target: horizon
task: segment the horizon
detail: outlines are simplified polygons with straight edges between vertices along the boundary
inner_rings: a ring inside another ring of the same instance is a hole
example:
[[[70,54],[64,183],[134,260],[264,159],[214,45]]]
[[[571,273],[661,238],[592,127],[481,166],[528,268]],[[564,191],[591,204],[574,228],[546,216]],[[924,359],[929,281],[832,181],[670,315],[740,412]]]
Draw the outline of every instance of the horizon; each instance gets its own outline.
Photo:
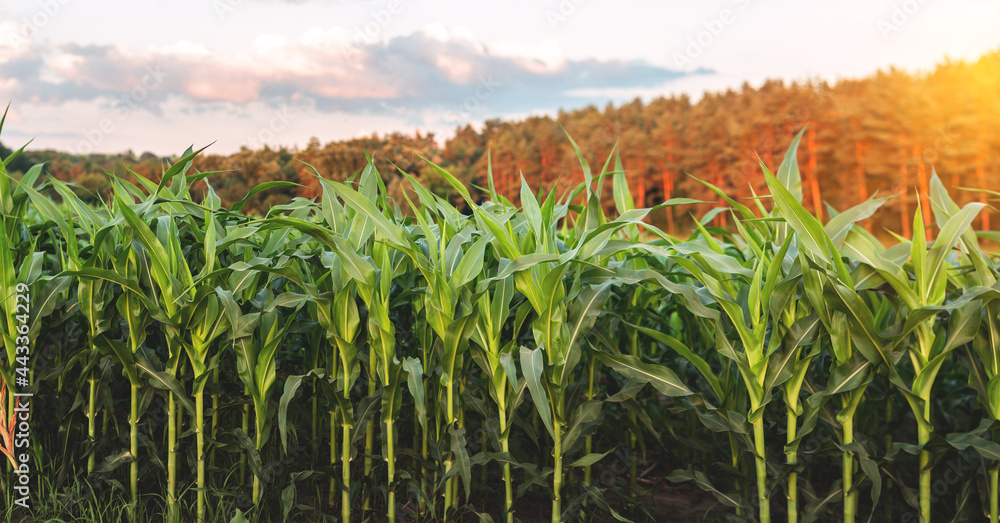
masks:
[[[770,79],[790,83],[829,82],[861,78],[892,68],[921,74],[948,60],[973,60],[1000,47],[1000,36],[990,29],[1000,26],[1000,1],[966,0],[946,5],[920,0],[805,7],[788,1],[725,0],[707,5],[676,2],[649,6],[637,1],[614,5],[582,0],[563,0],[529,5],[530,18],[514,6],[474,6],[477,17],[462,13],[458,3],[429,9],[421,1],[279,0],[186,0],[168,11],[142,5],[148,17],[169,28],[187,22],[180,30],[156,32],[122,19],[135,16],[121,0],[111,15],[88,11],[72,0],[39,0],[0,8],[0,95],[12,102],[4,142],[19,146],[33,138],[30,149],[76,153],[176,155],[192,143],[212,154],[232,154],[242,147],[304,149],[313,136],[323,143],[396,133],[433,133],[439,145],[467,123],[478,129],[488,119],[518,120],[572,110],[687,95],[695,102],[706,94],[759,86]],[[295,28],[273,22],[284,18],[311,22]],[[594,34],[594,27],[608,27],[607,34]]]

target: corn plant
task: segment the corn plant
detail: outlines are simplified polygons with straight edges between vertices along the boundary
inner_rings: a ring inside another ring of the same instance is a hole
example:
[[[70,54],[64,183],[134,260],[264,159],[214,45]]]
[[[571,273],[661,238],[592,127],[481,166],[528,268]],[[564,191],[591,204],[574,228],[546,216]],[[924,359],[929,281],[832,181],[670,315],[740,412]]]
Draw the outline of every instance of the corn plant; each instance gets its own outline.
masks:
[[[18,263],[18,254],[21,250],[23,221],[27,210],[28,192],[41,173],[42,166],[36,166],[26,173],[20,182],[13,181],[7,171],[7,165],[23,152],[23,148],[0,160],[0,245],[0,306],[0,310],[5,316],[5,320],[1,322],[4,348],[6,359],[0,367],[0,374],[6,383],[14,382],[13,370],[17,361],[17,347],[26,345],[30,328],[22,333],[16,321],[18,314],[24,314],[18,307],[17,298],[19,285],[24,286],[29,275],[25,269],[31,269],[38,256],[33,252]],[[0,119],[0,132],[6,119],[8,107]],[[8,409],[13,411],[12,402]]]
[[[786,384],[786,402],[789,408],[788,421],[788,462],[793,463],[801,438],[811,430],[822,405],[829,397],[840,396],[842,407],[836,418],[840,426],[841,442],[845,449],[842,458],[842,481],[845,521],[854,521],[858,495],[853,487],[854,469],[854,453],[862,449],[854,443],[853,419],[872,377],[872,369],[883,360],[868,352],[863,355],[854,351],[848,319],[858,314],[863,302],[838,250],[850,235],[865,234],[853,225],[859,220],[868,217],[884,202],[885,198],[873,198],[836,216],[824,227],[801,206],[801,190],[794,191],[800,176],[793,154],[801,132],[792,145],[777,175],[772,175],[762,163],[768,185],[774,196],[775,205],[772,214],[782,218],[798,235],[798,268],[802,284],[802,304],[813,311],[795,324],[788,323],[796,317],[786,315],[786,323],[793,340],[807,336],[820,325],[829,338],[827,343],[834,357],[834,363],[829,382],[822,392],[811,397],[803,433],[797,434],[797,417],[802,411],[798,401],[809,360],[818,354],[814,349],[804,359],[798,358],[791,380]],[[797,518],[795,472],[789,474],[789,519]],[[837,308],[826,295],[838,294],[851,297],[846,301],[847,311]],[[785,302],[794,315],[795,300]],[[873,490],[873,499],[877,503],[879,488]],[[879,478],[875,475],[871,479],[878,486]],[[864,317],[875,321],[870,314]]]
[[[387,518],[395,522],[395,492],[394,488],[395,468],[394,425],[398,415],[403,383],[407,380],[403,366],[395,354],[395,326],[389,317],[392,301],[393,279],[405,270],[405,259],[399,251],[390,248],[370,222],[360,219],[350,221],[342,236],[337,236],[337,229],[345,225],[333,221],[327,222],[328,230],[324,231],[302,221],[287,219],[279,222],[296,227],[307,234],[311,232],[337,256],[341,266],[354,284],[358,294],[368,310],[367,335],[371,354],[369,370],[382,386],[382,413],[381,420],[384,425],[384,440],[389,473],[389,484]],[[370,187],[375,190],[377,172],[370,165],[361,176],[362,194]],[[370,444],[370,431],[366,431],[366,446]],[[363,252],[365,247],[369,247],[370,257]],[[366,477],[370,470],[370,464],[366,464]],[[330,186],[331,193],[336,190],[336,186]]]
[[[1000,520],[1000,510],[998,506],[998,491],[1000,483],[1000,449],[994,423],[1000,415],[1000,393],[994,384],[1000,368],[1000,354],[998,314],[997,271],[989,256],[981,249],[977,235],[969,228],[960,235],[957,265],[967,269],[949,275],[950,284],[965,290],[961,299],[968,299],[968,303],[957,307],[955,314],[963,321],[956,322],[961,330],[976,330],[969,352],[969,383],[976,391],[988,414],[976,429],[967,433],[951,434],[946,438],[952,445],[961,450],[972,446],[988,463],[989,488],[988,503],[988,516],[991,523]],[[949,195],[936,174],[931,178],[929,199],[937,224],[946,223],[962,210]],[[955,329],[950,327],[949,337],[956,336]],[[982,437],[987,432],[991,436],[989,440]]]
[[[896,382],[911,407],[918,422],[918,446],[927,446],[933,430],[931,404],[932,388],[938,371],[954,349],[968,342],[971,338],[965,324],[975,320],[956,300],[946,303],[947,272],[950,267],[947,257],[981,208],[981,204],[973,203],[968,205],[941,224],[940,232],[932,245],[928,246],[925,239],[923,218],[919,208],[914,218],[914,235],[911,241],[909,266],[913,272],[913,279],[908,278],[901,265],[895,265],[884,257],[872,256],[877,273],[888,282],[908,311],[902,331],[889,347],[904,347],[916,374],[911,384]],[[920,452],[920,521],[931,521],[931,451],[924,447]],[[949,313],[949,322],[937,321],[936,316],[944,311]],[[867,253],[873,252],[860,247],[857,251]],[[854,245],[863,244],[859,239]]]
[[[50,206],[41,194],[32,191],[32,197],[47,217],[57,223],[62,231],[71,231],[69,223],[78,224],[94,247],[105,254],[103,259],[96,254],[87,262],[75,270],[65,272],[89,282],[88,291],[108,286],[121,288],[121,294],[115,301],[115,310],[128,326],[128,341],[126,345],[102,335],[98,338],[122,370],[130,385],[129,441],[131,510],[130,518],[134,520],[139,497],[138,484],[138,454],[139,390],[142,385],[142,367],[137,358],[146,336],[146,327],[153,321],[150,312],[156,305],[147,300],[140,286],[140,256],[131,248],[132,238],[124,231],[121,223],[110,226],[104,226],[114,211],[104,206],[100,213],[95,212],[72,192],[69,187],[54,179],[51,183],[73,214],[64,216]],[[79,304],[89,310],[87,318],[101,315],[94,307],[103,307],[103,303],[93,303],[89,293],[85,293],[86,300]],[[76,239],[70,242],[71,257],[77,250]],[[110,267],[105,267],[110,258]],[[91,321],[91,331],[95,328]]]
[[[9,295],[27,287],[34,298],[27,328],[12,324],[10,300],[3,302],[5,358],[0,371],[9,385],[23,335],[36,340],[41,374],[29,376],[29,393],[51,380],[60,430],[43,444],[58,446],[53,485],[89,468],[96,498],[119,496],[129,519],[161,518],[149,508],[162,498],[165,521],[321,519],[335,512],[345,522],[383,510],[387,519],[527,518],[524,495],[551,497],[551,520],[663,518],[644,502],[649,470],[671,482],[692,482],[716,498],[724,515],[769,521],[775,492],[785,492],[788,521],[816,521],[836,505],[843,521],[855,521],[862,506],[885,508],[884,519],[905,500],[927,521],[953,509],[960,518],[975,512],[975,473],[931,508],[933,463],[950,453],[983,458],[979,497],[991,521],[997,521],[1000,462],[997,397],[998,264],[978,242],[997,235],[970,229],[982,204],[957,205],[934,174],[913,218],[914,235],[887,246],[860,225],[890,199],[875,196],[822,222],[803,205],[796,137],[775,172],[761,165],[768,192],[744,204],[712,184],[702,183],[725,203],[692,221],[688,237],[668,235],[651,223],[651,213],[669,206],[705,203],[682,198],[637,210],[616,147],[595,176],[574,141],[583,182],[537,190],[522,179],[518,204],[497,191],[488,157],[485,187],[472,189],[441,166],[426,162],[458,199],[434,192],[407,172],[379,173],[373,159],[346,181],[319,179],[319,199],[295,198],[254,219],[239,212],[250,197],[287,182],[266,183],[226,209],[207,181],[229,182],[222,173],[194,172],[191,149],[150,179],[131,172],[109,176],[110,201],[89,205],[76,185],[43,179],[40,165],[19,178],[0,171],[3,233],[0,239],[0,283]],[[893,409],[898,399],[908,401],[917,423],[916,442],[906,442]],[[911,465],[920,466],[915,496],[898,470]],[[927,205],[935,213],[936,240],[927,240]],[[66,515],[39,511],[29,517],[48,520]],[[967,379],[981,400],[956,385]],[[296,497],[314,489],[311,507]],[[125,448],[108,452],[117,433]],[[477,493],[505,492],[483,503]],[[729,227],[711,226],[723,212]],[[4,432],[6,451],[16,436]]]
[[[469,220],[463,223],[457,210],[443,202],[435,200],[428,192],[417,189],[424,206],[416,215],[419,232],[427,249],[426,255],[416,244],[399,242],[402,232],[387,221],[377,222],[379,228],[394,247],[405,252],[426,283],[423,307],[426,321],[441,342],[440,348],[434,358],[442,373],[437,398],[444,398],[444,425],[437,437],[451,441],[443,464],[444,498],[443,510],[446,517],[457,496],[457,472],[462,478],[468,493],[470,480],[468,468],[453,469],[457,454],[465,451],[454,447],[462,435],[456,408],[455,387],[460,378],[456,375],[456,369],[461,369],[479,313],[471,284],[481,269],[488,236],[482,236],[469,245],[473,228]],[[463,458],[461,462],[467,466],[468,460]]]
[[[368,309],[367,333],[370,351],[369,374],[381,384],[381,422],[385,425],[383,438],[388,469],[388,488],[387,517],[390,522],[394,522],[396,517],[395,496],[395,426],[402,398],[402,385],[407,378],[403,366],[396,356],[396,326],[390,318],[394,278],[406,270],[405,258],[400,251],[391,248],[375,228],[371,244],[364,236],[367,222],[359,220],[350,230],[346,239],[334,238],[335,251],[343,261],[343,266],[357,283],[358,293]],[[361,184],[363,191],[368,187],[376,188],[378,172],[370,166],[362,175]],[[366,434],[366,448],[371,448],[373,439],[372,422]],[[369,246],[369,256],[363,256],[358,251],[361,246],[351,242],[362,242]],[[366,462],[365,475],[370,475],[371,465]],[[384,205],[384,186],[380,193]],[[369,394],[374,394],[374,390],[370,389]]]
[[[176,468],[178,414],[176,409],[178,401],[191,413],[194,407],[176,378],[186,344],[185,328],[187,315],[191,313],[191,303],[195,297],[193,276],[181,249],[178,230],[175,223],[166,217],[155,217],[155,202],[168,181],[174,178],[184,180],[183,170],[190,166],[190,159],[185,162],[179,162],[166,172],[158,185],[143,202],[136,204],[133,199],[136,195],[119,185],[115,192],[115,210],[127,225],[132,235],[134,245],[141,247],[142,257],[148,257],[150,287],[144,291],[161,315],[159,321],[167,342],[167,360],[161,368],[148,367],[148,372],[167,392],[167,444],[168,468],[167,491],[168,520],[177,521],[180,517],[177,505],[176,488],[177,481]],[[154,234],[146,219],[153,219],[157,229]],[[194,153],[188,153],[187,158],[193,157]]]
[[[116,320],[112,284],[104,275],[114,275],[113,264],[116,254],[113,244],[115,240],[101,241],[109,235],[98,235],[100,217],[92,216],[90,220],[83,219],[76,222],[88,229],[92,250],[90,258],[86,260],[78,256],[78,252],[74,249],[70,251],[71,263],[69,270],[63,272],[63,276],[75,276],[78,282],[76,295],[79,309],[86,319],[89,351],[81,353],[83,365],[81,376],[88,384],[88,395],[86,416],[88,421],[88,454],[87,467],[88,473],[93,473],[95,465],[95,459],[97,390],[99,379],[97,370],[106,353],[100,349],[105,340],[101,334],[110,329]]]
[[[523,218],[516,223],[505,222],[505,209],[485,209],[474,201],[466,188],[448,172],[431,164],[463,197],[473,210],[480,227],[492,233],[490,240],[499,256],[513,261],[501,275],[514,274],[516,287],[525,297],[535,316],[531,324],[535,348],[521,347],[519,353],[522,372],[536,410],[553,441],[553,478],[552,521],[562,520],[563,445],[574,443],[578,433],[571,430],[564,433],[588,407],[582,406],[571,412],[567,412],[565,392],[582,355],[581,340],[595,320],[593,312],[600,309],[612,282],[604,281],[589,285],[580,285],[586,265],[594,256],[610,256],[601,252],[616,232],[639,223],[649,210],[630,210],[614,220],[605,222],[598,191],[594,190],[589,167],[573,140],[586,180],[563,204],[556,205],[554,191],[546,198],[536,197],[522,178],[521,199],[524,210]],[[555,225],[568,211],[570,201],[580,192],[584,192],[587,208],[576,220],[572,232],[567,238],[567,250],[561,251],[557,246]],[[596,457],[588,456],[573,464],[591,463]],[[610,156],[599,178],[603,179],[610,161]],[[516,235],[518,229],[525,231]]]
[[[204,391],[212,368],[217,368],[220,352],[211,354],[211,348],[218,338],[230,327],[220,297],[218,287],[212,289],[211,284],[198,286],[193,303],[193,310],[189,320],[191,339],[188,353],[194,376],[192,395],[195,401],[194,429],[196,434],[197,472],[197,521],[204,521],[206,506],[205,490],[207,489],[206,475],[205,416]],[[214,235],[206,235],[207,241],[214,243]]]
[[[481,272],[478,285],[488,286],[477,302],[478,318],[472,338],[479,350],[474,351],[472,357],[482,370],[486,377],[490,395],[497,407],[498,423],[497,434],[501,453],[503,453],[504,511],[508,523],[513,523],[513,483],[511,473],[509,438],[511,416],[522,400],[526,382],[518,378],[514,358],[515,342],[504,342],[504,331],[511,313],[511,302],[514,296],[514,277],[509,275],[501,279],[493,279],[505,271],[510,261],[504,260],[496,266],[496,272]],[[519,326],[515,325],[512,330],[518,332]]]

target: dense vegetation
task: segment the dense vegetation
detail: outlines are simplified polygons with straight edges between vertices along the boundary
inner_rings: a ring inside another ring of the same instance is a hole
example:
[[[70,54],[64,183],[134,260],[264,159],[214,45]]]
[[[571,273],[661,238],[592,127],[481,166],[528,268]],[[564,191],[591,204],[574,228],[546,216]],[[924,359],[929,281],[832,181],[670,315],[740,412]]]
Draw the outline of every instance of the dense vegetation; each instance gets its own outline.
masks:
[[[815,214],[825,216],[824,200],[838,210],[855,205],[875,194],[905,193],[886,204],[886,210],[864,224],[879,236],[885,227],[909,236],[912,213],[917,203],[917,189],[926,194],[933,167],[959,204],[980,200],[977,194],[955,191],[954,187],[997,188],[1000,169],[1000,50],[972,62],[948,61],[929,72],[909,73],[891,68],[866,78],[791,84],[771,80],[760,86],[707,94],[695,102],[684,96],[596,108],[561,111],[556,117],[534,117],[519,121],[490,120],[479,130],[463,126],[440,146],[431,134],[393,134],[322,144],[317,138],[301,148],[244,149],[231,155],[204,155],[195,160],[197,170],[233,170],[215,179],[215,190],[226,206],[240,200],[254,185],[271,180],[295,181],[303,187],[280,189],[248,202],[247,211],[261,216],[273,204],[287,203],[293,196],[314,197],[322,190],[305,161],[331,179],[342,181],[365,165],[365,152],[373,156],[391,195],[397,198],[410,186],[388,162],[393,162],[439,195],[450,195],[454,204],[464,209],[464,203],[443,179],[413,155],[414,151],[447,169],[468,186],[484,186],[489,151],[498,193],[518,203],[521,172],[532,187],[548,190],[558,181],[563,188],[582,181],[573,151],[562,138],[561,125],[577,138],[586,158],[606,158],[617,141],[634,199],[640,207],[676,197],[714,200],[716,196],[686,173],[711,182],[736,198],[767,190],[753,150],[768,164],[781,156],[787,138],[809,123],[798,158],[803,166],[804,206]],[[79,183],[94,193],[112,191],[104,171],[121,171],[122,164],[149,178],[157,179],[161,159],[151,154],[96,155],[82,156],[52,151],[29,151],[15,172],[45,161],[52,176]],[[690,205],[656,211],[650,219],[670,233],[690,228]],[[988,213],[976,225],[990,230]],[[205,187],[198,183],[193,191],[199,199]],[[472,191],[477,202],[486,196],[482,191]],[[720,214],[718,225],[727,225],[728,217]]]
[[[746,520],[892,519],[907,512],[926,522],[997,515],[1000,400],[1000,263],[982,251],[971,223],[984,211],[980,202],[958,206],[935,175],[913,212],[911,235],[886,248],[859,224],[892,200],[873,197],[822,222],[805,208],[797,154],[800,132],[774,174],[760,161],[767,192],[744,205],[710,182],[700,182],[726,206],[706,213],[683,240],[645,221],[653,211],[699,202],[675,198],[650,208],[634,206],[622,158],[614,150],[595,175],[574,141],[580,183],[538,193],[522,178],[517,205],[498,192],[489,168],[481,202],[448,170],[426,163],[465,202],[466,214],[404,173],[409,189],[396,201],[370,161],[344,183],[318,177],[321,196],[272,206],[262,219],[239,212],[255,191],[285,188],[281,181],[261,187],[226,207],[210,185],[220,174],[192,169],[198,153],[189,151],[152,179],[110,177],[111,200],[90,205],[37,164],[18,177],[6,173],[19,154],[6,155],[0,173],[0,263],[5,357],[0,371],[10,389],[34,393],[32,451],[34,517],[187,521],[419,519],[528,520],[531,503],[547,497],[553,520],[651,520],[651,487],[639,479],[658,466],[670,484],[690,482],[711,493],[723,508],[704,517]],[[30,348],[30,386],[17,386],[22,348]],[[10,490],[5,490],[8,519],[22,517]],[[210,184],[197,204],[190,193],[197,181]],[[709,225],[724,214],[737,232]],[[19,309],[17,295],[29,295],[29,313]],[[19,481],[9,469],[3,483]]]

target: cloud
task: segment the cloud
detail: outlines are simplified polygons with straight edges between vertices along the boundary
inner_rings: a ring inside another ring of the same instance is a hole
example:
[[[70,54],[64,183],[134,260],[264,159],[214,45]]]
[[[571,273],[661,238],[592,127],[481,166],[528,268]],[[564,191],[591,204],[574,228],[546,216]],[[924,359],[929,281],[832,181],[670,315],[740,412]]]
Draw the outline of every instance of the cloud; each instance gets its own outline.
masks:
[[[638,61],[566,60],[554,40],[535,46],[508,44],[485,45],[466,30],[450,30],[439,25],[382,41],[379,28],[312,28],[295,38],[272,35],[257,36],[246,50],[228,54],[213,53],[202,44],[187,41],[139,50],[119,45],[66,45],[38,48],[33,41],[15,52],[0,49],[0,85],[16,99],[28,98],[35,102],[57,104],[73,101],[113,101],[132,96],[142,102],[142,107],[156,113],[169,98],[185,99],[194,104],[238,106],[257,102],[281,104],[309,99],[319,111],[354,113],[416,113],[430,109],[468,108],[472,99],[478,109],[488,107],[492,113],[521,112],[586,103],[579,93],[604,89],[649,88],[689,75]]]

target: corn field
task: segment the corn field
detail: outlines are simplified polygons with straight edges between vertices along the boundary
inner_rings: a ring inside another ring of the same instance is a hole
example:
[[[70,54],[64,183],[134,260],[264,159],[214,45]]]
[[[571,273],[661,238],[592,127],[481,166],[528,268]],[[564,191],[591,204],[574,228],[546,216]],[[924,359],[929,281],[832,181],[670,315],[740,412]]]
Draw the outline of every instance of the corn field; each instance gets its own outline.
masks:
[[[33,393],[31,452],[12,448],[13,430],[3,433],[5,502],[8,521],[42,521],[42,509],[74,514],[73,484],[84,483],[101,503],[120,503],[122,521],[537,521],[539,505],[550,521],[652,521],[649,472],[655,470],[661,486],[689,486],[717,504],[703,519],[749,521],[997,521],[1000,462],[1000,263],[980,245],[998,239],[970,228],[985,204],[956,205],[935,176],[913,217],[912,238],[897,237],[890,248],[859,225],[893,196],[876,196],[821,223],[803,207],[796,137],[776,172],[760,163],[770,194],[740,202],[705,181],[729,206],[707,211],[687,238],[673,237],[647,222],[664,207],[702,203],[680,197],[649,209],[634,208],[624,169],[615,153],[594,173],[575,142],[583,183],[541,195],[522,182],[518,207],[490,183],[475,195],[451,174],[428,162],[459,194],[461,205],[430,192],[406,173],[378,173],[373,162],[346,182],[322,178],[322,198],[294,200],[256,218],[240,212],[247,199],[284,181],[261,185],[231,208],[223,208],[210,185],[225,173],[193,172],[191,149],[156,180],[112,175],[113,195],[102,207],[87,206],[68,184],[43,176],[40,164],[17,179],[0,168],[0,284],[3,288],[4,424],[15,415],[13,393]],[[10,492],[20,473],[21,456],[28,456],[35,507],[21,509]],[[404,176],[412,186],[401,202],[388,199],[382,176]],[[732,230],[708,226],[720,211],[731,215]],[[208,182],[204,198],[192,198],[192,183]],[[935,222],[925,223],[923,207],[930,207]]]

